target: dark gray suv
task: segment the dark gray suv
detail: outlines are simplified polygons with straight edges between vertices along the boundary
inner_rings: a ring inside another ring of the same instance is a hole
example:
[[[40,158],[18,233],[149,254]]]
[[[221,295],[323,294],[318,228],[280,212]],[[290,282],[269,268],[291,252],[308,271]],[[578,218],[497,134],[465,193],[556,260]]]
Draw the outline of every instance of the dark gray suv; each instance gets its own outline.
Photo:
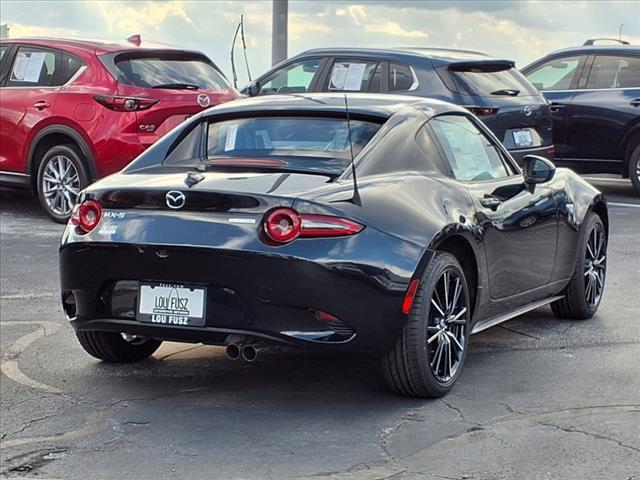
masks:
[[[335,48],[309,50],[284,61],[262,75],[244,89],[243,93],[252,96],[270,94],[298,94],[312,92],[351,92],[390,93],[435,98],[466,107],[484,122],[517,160],[528,154],[535,154],[553,158],[552,121],[546,100],[516,69],[513,61],[489,57],[481,52],[430,48],[376,49]]]

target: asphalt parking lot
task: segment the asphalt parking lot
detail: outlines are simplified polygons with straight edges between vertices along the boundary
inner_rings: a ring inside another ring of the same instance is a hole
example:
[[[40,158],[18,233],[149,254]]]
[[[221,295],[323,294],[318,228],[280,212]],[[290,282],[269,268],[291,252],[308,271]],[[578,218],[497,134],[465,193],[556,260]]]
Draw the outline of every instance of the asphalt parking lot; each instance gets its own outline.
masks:
[[[268,353],[252,364],[229,361],[219,347],[164,344],[152,359],[128,367],[102,364],[84,353],[64,319],[58,300],[57,243],[63,227],[49,222],[26,193],[0,189],[1,333],[0,477],[54,479],[172,478],[191,479],[231,478],[440,479],[640,479],[640,198],[635,196],[629,182],[600,176],[594,183],[607,195],[610,205],[611,230],[607,286],[601,307],[595,318],[581,323],[555,319],[547,307],[474,336],[464,372],[449,396],[431,401],[400,398],[387,391],[376,367],[370,361],[303,355],[296,352]]]

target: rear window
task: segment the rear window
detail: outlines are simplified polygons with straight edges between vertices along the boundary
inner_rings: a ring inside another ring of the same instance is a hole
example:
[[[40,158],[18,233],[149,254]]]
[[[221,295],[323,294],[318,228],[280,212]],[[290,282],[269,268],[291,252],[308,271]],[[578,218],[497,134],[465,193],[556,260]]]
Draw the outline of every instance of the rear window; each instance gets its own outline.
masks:
[[[207,138],[207,164],[212,167],[226,168],[230,166],[273,168],[287,170],[318,171],[339,175],[349,163],[351,158],[351,150],[349,142],[349,130],[346,119],[307,117],[259,117],[228,120],[209,124]],[[380,128],[380,124],[361,120],[351,120],[350,125],[353,155],[357,156]]]
[[[156,88],[167,86],[185,85],[204,90],[228,90],[230,86],[222,74],[210,63],[201,56],[179,56],[120,56],[115,60],[117,79],[120,82],[141,87]]]
[[[494,67],[494,68],[483,66],[484,67],[474,68],[457,69],[449,72],[459,92],[477,96],[487,97],[504,96],[502,97],[536,95],[537,91],[526,79],[523,75],[514,68]]]

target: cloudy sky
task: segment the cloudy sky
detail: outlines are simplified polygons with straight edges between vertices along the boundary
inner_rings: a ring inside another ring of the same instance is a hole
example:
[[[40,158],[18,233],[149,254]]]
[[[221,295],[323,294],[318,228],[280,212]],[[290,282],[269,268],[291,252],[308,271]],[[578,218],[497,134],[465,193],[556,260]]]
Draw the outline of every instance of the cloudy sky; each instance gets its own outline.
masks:
[[[478,49],[499,57],[513,58],[520,67],[554,49],[581,44],[589,37],[617,37],[620,24],[624,24],[623,38],[640,45],[640,1],[632,1],[401,1],[289,1],[289,56],[310,48],[328,46],[434,46]],[[244,14],[250,66],[254,76],[269,68],[271,56],[271,1],[216,1],[72,0],[64,1],[48,0],[0,0],[0,22],[9,24],[11,37],[39,35],[71,36],[95,38],[123,39],[134,33],[141,33],[142,39],[203,50],[230,76],[229,52],[234,31],[240,15]],[[240,84],[246,81],[245,69],[238,65]]]

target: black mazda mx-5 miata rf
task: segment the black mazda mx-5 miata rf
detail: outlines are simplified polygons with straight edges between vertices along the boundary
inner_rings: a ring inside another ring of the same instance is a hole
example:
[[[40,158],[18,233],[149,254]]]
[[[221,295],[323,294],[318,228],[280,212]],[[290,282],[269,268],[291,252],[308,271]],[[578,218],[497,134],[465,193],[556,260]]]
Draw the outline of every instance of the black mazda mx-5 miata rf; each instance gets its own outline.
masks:
[[[546,158],[525,157],[523,172],[487,128],[465,109],[438,101],[397,96],[349,95],[347,109],[344,95],[318,94],[261,97],[234,102],[204,111],[174,129],[122,171],[90,186],[82,194],[61,242],[60,265],[63,307],[85,351],[108,362],[133,362],[149,357],[164,340],[226,345],[228,357],[254,360],[261,344],[280,344],[339,352],[354,351],[381,355],[384,374],[392,390],[408,396],[435,397],[446,394],[460,374],[471,334],[548,303],[563,318],[584,319],[593,316],[601,300],[605,282],[608,227],[607,204],[601,194],[569,170],[555,168]]]

